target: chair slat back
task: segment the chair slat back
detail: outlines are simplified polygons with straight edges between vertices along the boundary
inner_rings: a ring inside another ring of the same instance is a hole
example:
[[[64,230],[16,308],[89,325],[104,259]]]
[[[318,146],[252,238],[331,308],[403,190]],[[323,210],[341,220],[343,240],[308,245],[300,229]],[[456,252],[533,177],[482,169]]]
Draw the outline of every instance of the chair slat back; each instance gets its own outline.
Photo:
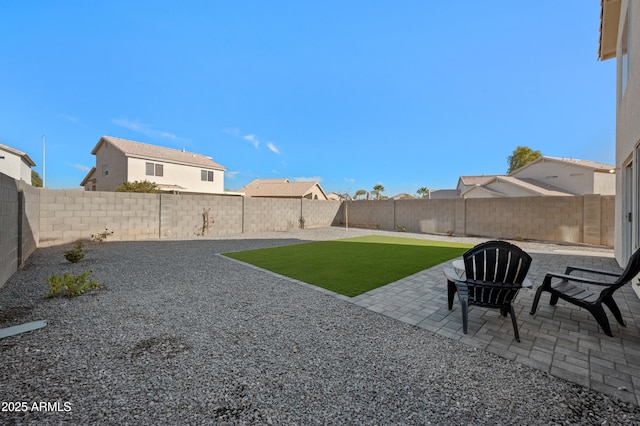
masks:
[[[464,253],[463,257],[465,265],[466,277],[473,280],[497,283],[498,282],[514,284],[522,284],[531,264],[531,258],[528,254],[518,247],[510,243],[502,241],[489,241],[476,246]]]
[[[640,273],[640,249],[637,249],[630,258],[625,269],[618,279],[616,280],[616,284],[623,285],[631,280]]]

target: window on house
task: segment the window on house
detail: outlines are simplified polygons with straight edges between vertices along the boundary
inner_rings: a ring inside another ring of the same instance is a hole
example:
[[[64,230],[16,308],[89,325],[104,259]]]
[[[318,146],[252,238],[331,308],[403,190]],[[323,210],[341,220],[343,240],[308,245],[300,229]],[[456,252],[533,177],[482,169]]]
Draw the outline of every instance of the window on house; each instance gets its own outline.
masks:
[[[213,182],[214,180],[214,173],[213,171],[201,170],[201,179],[202,181],[206,181]]]
[[[163,164],[162,164],[147,162],[146,165],[146,175],[151,176],[163,176]]]
[[[102,176],[105,177],[109,175],[109,169],[108,164],[103,164],[102,167]]]

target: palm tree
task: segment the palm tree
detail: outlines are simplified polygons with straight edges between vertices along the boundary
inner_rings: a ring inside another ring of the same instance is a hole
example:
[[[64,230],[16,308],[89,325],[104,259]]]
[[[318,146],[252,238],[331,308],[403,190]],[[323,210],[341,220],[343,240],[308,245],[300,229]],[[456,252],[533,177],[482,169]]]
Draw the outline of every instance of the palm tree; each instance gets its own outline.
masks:
[[[369,193],[365,190],[361,189],[356,191],[353,197],[354,200],[357,200],[361,198],[359,197],[364,197],[368,198]]]
[[[430,192],[428,188],[426,187],[422,187],[417,190],[417,194],[421,197],[419,198],[428,198],[429,192]]]
[[[381,197],[381,193],[385,191],[384,185],[378,184],[373,187],[373,191],[372,192],[376,195],[376,199],[379,200]]]

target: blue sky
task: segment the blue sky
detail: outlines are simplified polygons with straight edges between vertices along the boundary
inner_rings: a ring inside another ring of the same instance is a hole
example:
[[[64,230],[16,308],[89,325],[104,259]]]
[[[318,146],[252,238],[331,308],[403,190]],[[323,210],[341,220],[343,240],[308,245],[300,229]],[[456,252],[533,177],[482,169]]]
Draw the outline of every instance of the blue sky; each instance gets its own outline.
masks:
[[[600,5],[599,0],[487,1],[219,1],[25,1],[4,2],[0,16],[0,142],[28,153],[42,175],[42,134],[46,135],[46,185],[51,188],[77,188],[95,159],[91,151],[103,134],[201,153],[228,167],[224,188],[234,190],[257,178],[283,178],[319,181],[326,192],[352,192],[382,184],[388,196],[421,188],[439,189],[454,188],[460,175],[505,173],[508,157],[517,145],[526,145],[546,155],[615,163],[615,60],[597,61]]]

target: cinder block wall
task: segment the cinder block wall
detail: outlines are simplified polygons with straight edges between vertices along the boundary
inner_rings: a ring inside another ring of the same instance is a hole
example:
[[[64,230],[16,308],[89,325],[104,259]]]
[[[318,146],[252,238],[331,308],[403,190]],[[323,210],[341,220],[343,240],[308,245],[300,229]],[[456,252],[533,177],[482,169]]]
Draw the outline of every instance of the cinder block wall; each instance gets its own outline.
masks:
[[[21,241],[21,259],[18,261],[24,263],[29,256],[37,249],[40,236],[40,189],[32,186],[23,181],[18,181],[18,187],[22,194],[22,218]]]
[[[376,229],[384,229],[391,230],[395,229],[395,200],[357,200],[347,202],[344,207],[345,211],[342,224],[348,217],[348,226]]]
[[[238,233],[242,233],[242,224],[243,204],[242,197],[236,196],[204,195],[177,195],[163,194],[160,198],[161,213],[160,226],[160,238],[193,238],[199,236],[211,236]]]
[[[244,198],[244,217],[243,232],[250,233],[264,231],[282,231],[300,228],[299,220],[301,215],[301,199],[255,198]]]
[[[327,201],[323,200],[313,200],[303,199],[301,205],[301,215],[304,219],[304,227],[309,228],[326,227],[340,222],[341,218],[341,202],[332,200]]]
[[[465,199],[466,211],[466,233],[470,235],[487,236],[512,239],[531,239],[580,243],[585,242],[583,238],[583,215],[584,197],[574,196],[567,197],[524,197],[497,199]]]
[[[80,190],[54,190],[42,189],[40,197],[40,233],[39,246],[46,246],[72,242],[79,239],[87,239],[92,234],[96,234],[107,229],[114,232],[108,240],[137,240],[159,238],[159,220],[160,194],[121,193],[109,192],[91,192]]]
[[[405,227],[407,232],[444,233],[448,234],[454,233],[456,226],[456,200],[443,199],[441,200],[429,200],[429,202],[424,202],[424,200],[397,200],[395,217],[396,227]]]
[[[527,239],[594,244],[613,247],[614,239],[615,196],[537,197],[499,199],[412,200],[367,200],[344,203],[329,201],[290,199],[244,198],[239,196],[146,194],[39,189],[0,174],[0,287],[9,278],[37,247],[68,243],[107,230],[115,232],[109,240],[134,240],[168,238],[192,238],[230,234],[297,229],[303,216],[306,228],[344,224],[348,215],[349,226],[394,230],[400,225],[410,232],[426,232],[482,236],[490,238]],[[204,228],[203,212],[208,212],[209,226]]]
[[[3,285],[8,279],[18,268],[18,189],[17,182],[13,179],[3,174],[0,174],[0,251],[1,255],[0,262],[0,285]]]
[[[614,243],[615,196],[586,195],[588,196],[495,198],[475,199],[430,200],[366,201],[353,201],[348,203],[349,226],[393,230],[400,226],[404,227],[409,232],[427,232],[511,239],[525,239],[592,244],[612,247]],[[339,223],[344,224],[344,213]]]

